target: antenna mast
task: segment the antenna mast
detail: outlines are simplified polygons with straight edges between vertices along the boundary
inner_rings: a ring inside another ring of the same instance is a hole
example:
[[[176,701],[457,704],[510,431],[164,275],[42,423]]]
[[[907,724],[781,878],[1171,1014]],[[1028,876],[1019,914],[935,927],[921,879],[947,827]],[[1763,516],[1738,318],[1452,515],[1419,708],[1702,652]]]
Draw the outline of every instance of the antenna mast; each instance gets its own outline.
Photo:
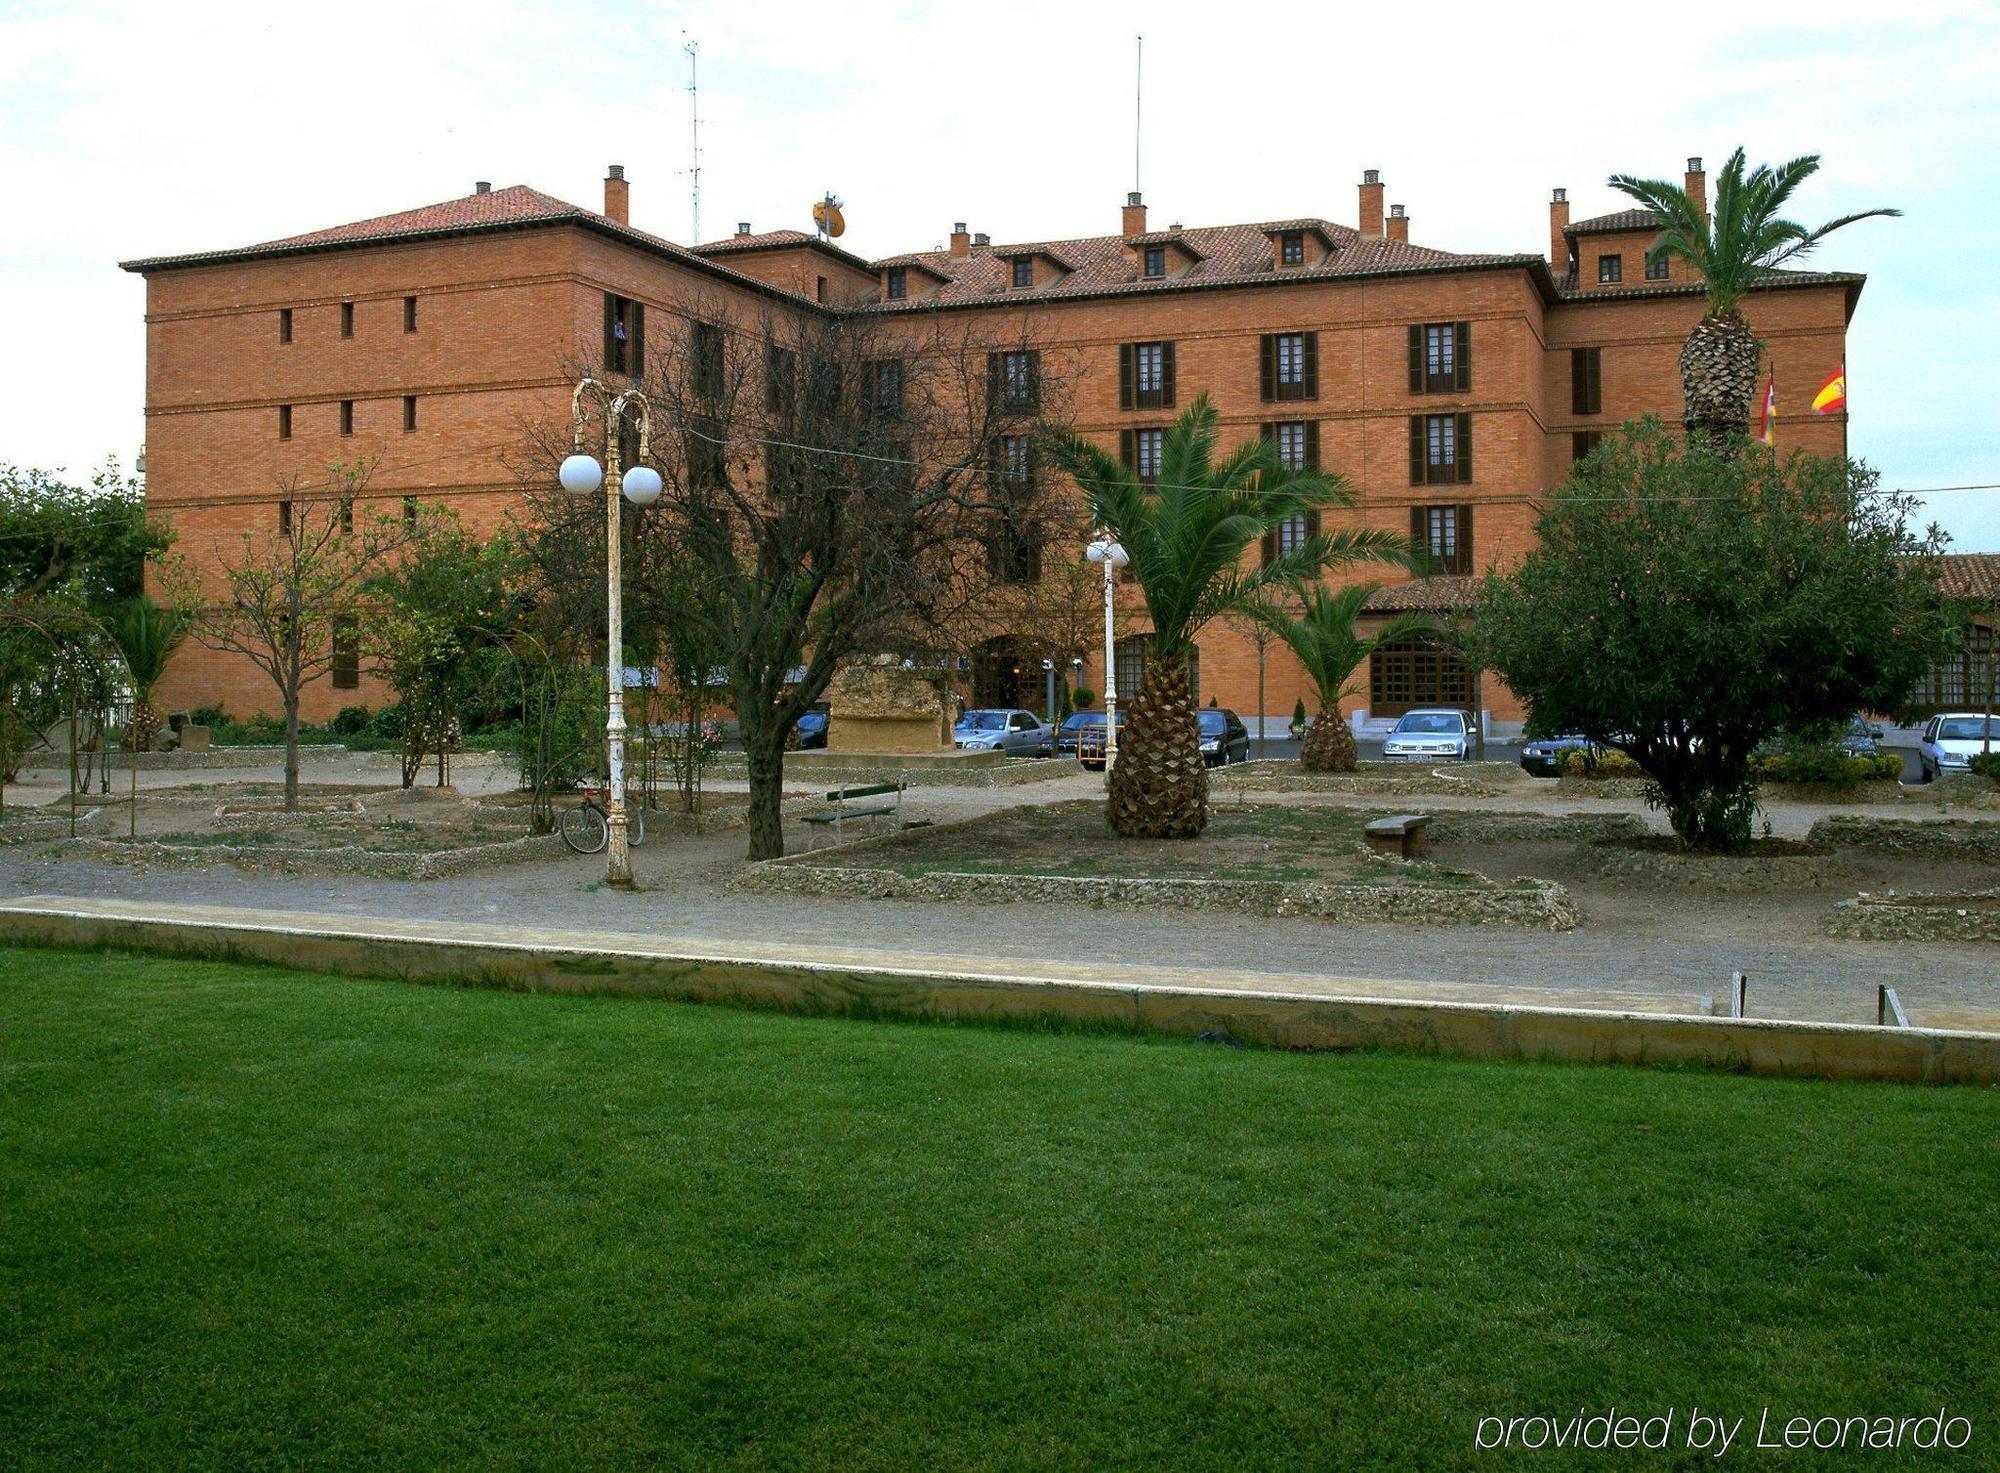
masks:
[[[1134,173],[1134,193],[1141,190],[1140,173],[1140,149],[1142,124],[1143,48],[1143,34],[1136,35]]]
[[[700,205],[701,149],[699,139],[698,78],[698,42],[688,39],[684,41],[683,49],[689,60],[689,80],[691,143],[691,162],[689,171],[691,182],[690,204],[691,218],[689,245],[697,245],[701,243]]]

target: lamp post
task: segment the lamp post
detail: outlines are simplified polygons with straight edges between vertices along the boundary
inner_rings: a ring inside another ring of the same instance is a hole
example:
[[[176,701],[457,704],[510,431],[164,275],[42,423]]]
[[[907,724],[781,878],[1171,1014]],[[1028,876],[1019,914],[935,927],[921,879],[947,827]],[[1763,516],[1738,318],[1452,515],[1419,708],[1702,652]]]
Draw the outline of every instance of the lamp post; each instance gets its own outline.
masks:
[[[606,883],[628,889],[633,883],[629,849],[624,777],[625,738],[620,495],[639,508],[652,504],[662,493],[660,474],[644,464],[650,449],[650,402],[636,386],[617,395],[588,373],[574,390],[572,403],[573,451],[559,467],[559,482],[566,491],[581,495],[606,488],[607,585],[608,765]],[[584,451],[586,394],[595,399],[604,415],[606,466]],[[638,463],[620,473],[620,437],[627,406],[637,406]]]
[[[1105,645],[1104,698],[1106,722],[1105,769],[1108,784],[1116,759],[1116,698],[1114,615],[1114,590],[1116,570],[1127,565],[1130,557],[1122,546],[1106,528],[1085,550],[1089,561],[1102,564],[1104,571],[1104,611]]]

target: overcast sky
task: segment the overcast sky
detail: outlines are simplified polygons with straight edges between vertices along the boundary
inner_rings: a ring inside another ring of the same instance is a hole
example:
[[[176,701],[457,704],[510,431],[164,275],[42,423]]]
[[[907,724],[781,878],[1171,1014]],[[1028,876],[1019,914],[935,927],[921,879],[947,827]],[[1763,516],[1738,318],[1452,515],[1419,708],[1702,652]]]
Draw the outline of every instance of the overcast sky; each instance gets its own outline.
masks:
[[[2000,7],[1990,3],[1638,4],[1544,10],[1486,3],[1409,6],[1041,3],[976,4],[482,0],[478,2],[0,3],[0,459],[83,472],[112,453],[129,462],[143,438],[143,283],[115,268],[120,258],[245,244],[467,194],[475,179],[524,184],[597,208],[605,164],[623,162],[633,183],[633,223],[679,241],[690,239],[687,36],[700,44],[703,236],[808,224],[809,203],[829,188],[847,201],[848,245],[865,256],[942,244],[954,218],[1003,242],[1110,232],[1133,177],[1133,36],[1145,32],[1144,190],[1155,222],[1195,225],[1312,215],[1353,222],[1360,170],[1379,167],[1417,242],[1457,250],[1545,252],[1548,189],[1567,186],[1578,218],[1621,205],[1602,182],[1614,170],[1676,178],[1688,154],[1717,165],[1740,142],[1755,161],[1821,151],[1827,164],[1793,211],[1808,222],[1883,203],[1906,213],[1837,234],[1813,264],[1870,274],[1848,342],[1854,451],[1903,488],[2000,481],[2000,264]],[[2000,491],[1936,495],[1930,508],[1964,550],[2000,551]],[[1800,409],[1817,385],[1779,384],[1782,409]]]

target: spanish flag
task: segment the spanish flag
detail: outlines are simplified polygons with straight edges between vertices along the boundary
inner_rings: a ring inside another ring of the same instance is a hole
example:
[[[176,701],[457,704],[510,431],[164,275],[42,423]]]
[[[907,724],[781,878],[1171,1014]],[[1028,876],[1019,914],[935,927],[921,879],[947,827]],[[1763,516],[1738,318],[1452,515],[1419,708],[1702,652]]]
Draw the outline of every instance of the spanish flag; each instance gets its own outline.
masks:
[[[1767,446],[1775,446],[1775,426],[1777,415],[1777,404],[1775,392],[1775,377],[1774,372],[1767,381],[1760,431],[1757,438]]]
[[[1812,401],[1812,409],[1818,414],[1828,414],[1844,410],[1846,406],[1846,392],[1844,364],[1824,383]]]

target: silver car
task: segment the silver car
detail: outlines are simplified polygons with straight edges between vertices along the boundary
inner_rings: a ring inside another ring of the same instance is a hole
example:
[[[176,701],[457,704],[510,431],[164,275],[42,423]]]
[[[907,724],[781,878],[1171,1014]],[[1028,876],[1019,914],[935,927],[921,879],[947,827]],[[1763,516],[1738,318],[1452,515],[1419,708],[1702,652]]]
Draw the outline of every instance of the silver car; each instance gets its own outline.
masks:
[[[955,725],[953,734],[956,747],[969,751],[998,750],[1016,756],[1051,756],[1055,748],[1055,732],[1030,711],[1017,708],[985,708],[965,711]]]
[[[1472,738],[1471,717],[1464,711],[1448,708],[1420,708],[1405,713],[1384,742],[1383,757],[1391,761],[1427,762],[1465,760],[1469,754]]]

